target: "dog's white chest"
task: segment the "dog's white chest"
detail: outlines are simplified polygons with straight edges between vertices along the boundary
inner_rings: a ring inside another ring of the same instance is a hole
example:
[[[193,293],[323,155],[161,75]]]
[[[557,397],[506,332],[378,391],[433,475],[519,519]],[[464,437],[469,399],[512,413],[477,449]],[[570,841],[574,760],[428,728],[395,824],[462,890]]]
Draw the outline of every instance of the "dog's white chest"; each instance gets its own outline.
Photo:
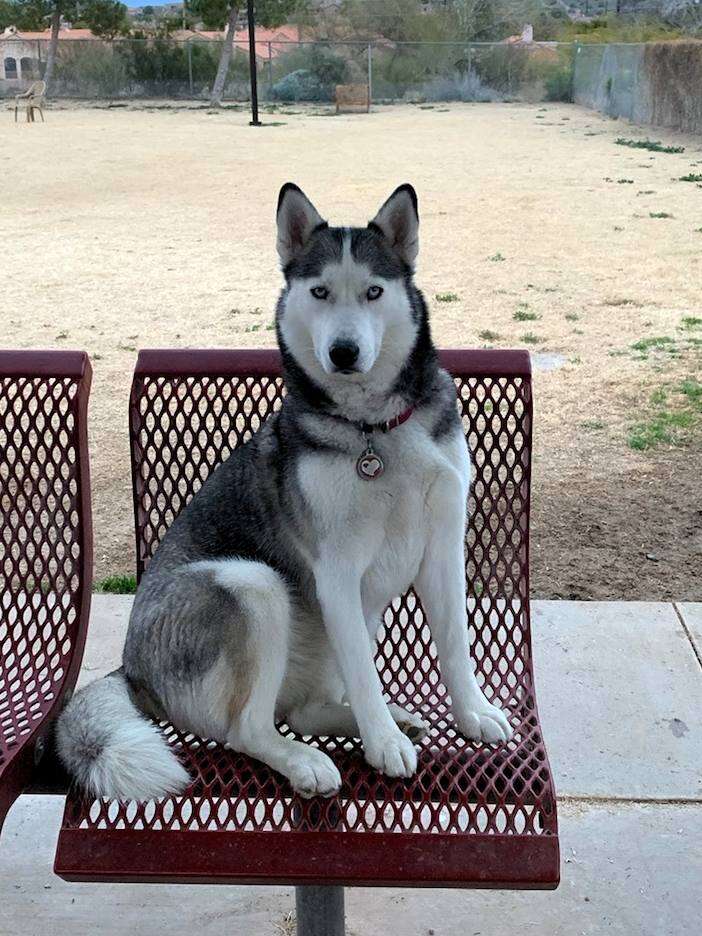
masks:
[[[404,592],[415,578],[424,553],[427,527],[427,519],[425,515],[426,490],[429,486],[421,479],[415,479],[419,484],[405,483],[395,488],[391,508],[382,514],[378,511],[378,522],[369,517],[369,526],[374,526],[382,519],[382,528],[369,530],[368,540],[369,550],[369,561],[362,579],[362,594],[365,606],[381,611],[395,596]]]
[[[376,477],[368,479],[359,477],[354,459],[324,454],[307,456],[300,464],[298,478],[313,516],[318,536],[336,544],[340,566],[347,562],[361,568],[363,604],[380,612],[392,599],[406,590],[416,577],[424,552],[431,520],[428,515],[429,489],[441,482],[442,473],[457,471],[445,446],[438,446],[419,426],[409,431],[393,433],[375,438],[373,447],[382,461],[385,470]]]

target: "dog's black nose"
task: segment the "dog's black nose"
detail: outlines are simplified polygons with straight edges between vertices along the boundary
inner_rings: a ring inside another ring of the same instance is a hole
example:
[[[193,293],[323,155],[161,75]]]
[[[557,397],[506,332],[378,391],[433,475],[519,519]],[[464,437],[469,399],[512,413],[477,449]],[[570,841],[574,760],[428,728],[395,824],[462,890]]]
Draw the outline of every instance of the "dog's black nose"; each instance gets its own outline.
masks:
[[[345,371],[353,368],[359,356],[359,349],[357,344],[351,341],[345,340],[334,343],[329,350],[329,356],[332,363],[337,370]]]

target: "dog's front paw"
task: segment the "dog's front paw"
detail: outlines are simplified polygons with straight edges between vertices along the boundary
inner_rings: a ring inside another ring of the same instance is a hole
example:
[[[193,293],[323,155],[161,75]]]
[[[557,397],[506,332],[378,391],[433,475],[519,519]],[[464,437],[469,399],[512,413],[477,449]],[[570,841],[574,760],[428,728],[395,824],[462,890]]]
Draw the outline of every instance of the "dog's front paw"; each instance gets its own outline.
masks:
[[[462,712],[454,712],[454,719],[459,730],[463,735],[471,740],[497,744],[509,741],[512,737],[513,731],[506,716],[502,710],[489,702],[486,698],[482,697],[475,702],[470,708]]]
[[[294,790],[304,798],[310,798],[314,796],[321,796],[330,797],[337,793],[341,785],[341,777],[338,770],[330,758],[323,752],[310,746],[307,751],[296,755],[289,768],[289,777]]]
[[[364,749],[365,757],[368,763],[385,774],[392,777],[411,777],[417,770],[417,754],[411,740],[396,727],[391,730],[386,732],[376,738],[364,742]]]

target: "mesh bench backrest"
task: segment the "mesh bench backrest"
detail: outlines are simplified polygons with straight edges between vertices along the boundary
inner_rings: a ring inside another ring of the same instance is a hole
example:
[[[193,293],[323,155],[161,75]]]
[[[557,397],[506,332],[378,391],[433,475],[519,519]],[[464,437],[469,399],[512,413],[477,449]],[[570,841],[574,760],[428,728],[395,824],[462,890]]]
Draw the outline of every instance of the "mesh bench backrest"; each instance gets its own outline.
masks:
[[[471,498],[467,545],[467,591],[475,660],[488,692],[516,702],[531,685],[528,583],[529,490],[531,435],[531,384],[529,359],[527,353],[494,351],[442,351],[442,363],[455,376],[458,403],[472,455],[475,476]],[[137,571],[140,576],[171,523],[214,469],[280,405],[284,391],[277,351],[149,351],[140,353],[131,393],[130,424],[136,529]],[[385,617],[385,633],[379,644],[377,662],[388,695],[404,703],[431,687],[437,691],[439,679],[431,637],[412,591],[392,604]]]
[[[81,660],[90,601],[92,545],[86,426],[86,415],[91,373],[87,356],[78,352],[0,352],[0,774],[22,745],[43,733],[63,695],[75,682]]]

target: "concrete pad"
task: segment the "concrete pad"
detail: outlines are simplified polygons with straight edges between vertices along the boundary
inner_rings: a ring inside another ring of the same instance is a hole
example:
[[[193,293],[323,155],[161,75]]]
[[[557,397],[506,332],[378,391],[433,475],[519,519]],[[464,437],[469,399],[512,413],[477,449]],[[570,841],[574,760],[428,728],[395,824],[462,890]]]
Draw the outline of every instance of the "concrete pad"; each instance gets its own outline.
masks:
[[[590,806],[582,805],[561,806],[562,882],[557,892],[439,891],[349,891],[347,904],[348,932],[361,936],[388,934],[404,936],[526,936],[688,936],[699,931],[702,897],[699,883],[702,872],[702,809],[698,807],[628,806]]]
[[[56,843],[63,810],[63,797],[24,796],[16,802],[7,817],[0,839],[0,933],[4,936],[48,936],[54,932],[80,936],[183,936],[192,932],[204,936],[254,936],[277,933],[273,926],[293,907],[289,889],[174,885],[68,884],[52,874]]]
[[[646,798],[693,798],[702,796],[702,732],[696,730],[702,708],[702,671],[671,603],[534,601],[532,605],[537,694],[544,732],[559,796]],[[95,595],[81,681],[86,682],[119,666],[132,597]]]
[[[347,936],[430,936],[511,936],[515,933],[554,936],[685,936],[698,931],[702,910],[702,807],[694,806],[570,804],[561,805],[562,883],[557,892],[354,889],[347,891]],[[292,888],[253,887],[69,884],[51,875],[51,865],[62,806],[58,798],[22,797],[10,811],[0,845],[0,932],[5,936],[44,936],[57,932],[111,936],[180,936],[192,932],[209,936],[292,936],[294,929],[288,916],[294,907]]]
[[[681,602],[675,605],[682,618],[689,632],[698,655],[702,660],[702,602]]]
[[[133,596],[123,595],[98,594],[92,596],[89,628],[83,660],[77,686],[80,687],[112,671],[121,665],[122,651],[133,601]]]
[[[702,672],[672,604],[633,602],[535,602],[533,626],[537,694],[543,729],[559,795],[596,797],[653,798],[702,798],[702,733],[698,730],[702,699]]]

